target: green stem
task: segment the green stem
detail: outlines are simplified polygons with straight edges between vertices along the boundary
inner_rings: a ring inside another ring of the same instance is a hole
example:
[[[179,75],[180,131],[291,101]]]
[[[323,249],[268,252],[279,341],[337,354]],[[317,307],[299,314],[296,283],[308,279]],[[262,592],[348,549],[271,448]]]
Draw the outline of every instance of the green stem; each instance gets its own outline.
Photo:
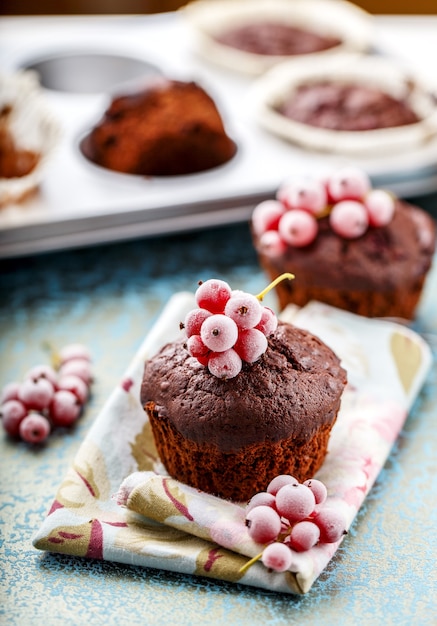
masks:
[[[259,293],[256,297],[259,301],[262,301],[266,294],[280,282],[281,282],[286,279],[291,280],[292,280],[296,277],[292,274],[290,273],[284,273],[279,276],[267,286],[264,290]]]

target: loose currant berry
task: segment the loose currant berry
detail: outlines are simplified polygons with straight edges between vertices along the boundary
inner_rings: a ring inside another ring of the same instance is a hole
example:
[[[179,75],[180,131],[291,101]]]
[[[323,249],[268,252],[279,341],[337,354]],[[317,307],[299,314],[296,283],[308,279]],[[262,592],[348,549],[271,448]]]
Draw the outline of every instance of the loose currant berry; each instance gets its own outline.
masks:
[[[11,436],[16,438],[19,434],[19,429],[21,421],[25,418],[28,412],[24,404],[15,398],[8,400],[0,406],[0,415],[4,430]]]
[[[315,498],[311,490],[307,486],[300,484],[288,484],[280,488],[276,495],[276,507],[280,515],[284,517],[291,522],[303,520],[313,512],[315,507]]]
[[[317,235],[318,229],[317,221],[313,215],[305,211],[296,209],[291,211],[286,212],[280,220],[278,230],[279,234],[284,241],[288,244],[295,247],[304,247],[313,242]]]
[[[278,323],[277,318],[273,310],[268,307],[264,306],[262,312],[262,316],[260,321],[255,328],[261,331],[264,335],[269,336],[276,330]]]
[[[238,338],[238,327],[234,320],[222,314],[215,314],[207,318],[202,324],[200,334],[202,341],[209,349],[215,352],[223,352],[233,347]]]
[[[203,308],[213,313],[222,313],[225,307],[226,302],[228,301],[231,295],[231,288],[226,282],[218,279],[210,279],[200,284],[195,294],[196,302],[199,308]]]
[[[76,397],[79,402],[84,405],[87,400],[89,392],[89,388],[83,380],[77,376],[72,374],[70,375],[64,375],[59,378],[57,386],[57,390],[64,390],[71,391]]]
[[[242,368],[242,363],[241,359],[234,349],[232,348],[224,352],[212,353],[208,360],[208,369],[210,373],[221,379],[225,380],[233,378],[238,375]]]
[[[19,431],[20,437],[26,442],[35,444],[38,443],[42,443],[46,440],[50,433],[50,423],[44,415],[37,413],[30,413],[20,422]]]
[[[328,191],[330,196],[334,202],[338,202],[342,200],[360,200],[368,193],[371,188],[371,183],[367,174],[358,168],[352,167],[347,167],[338,170],[331,175],[328,180]]]
[[[200,335],[200,330],[202,325],[206,318],[211,316],[213,314],[205,309],[197,308],[188,312],[183,323],[183,327],[188,338],[194,335]]]
[[[291,530],[289,540],[289,544],[295,551],[305,551],[310,549],[318,543],[320,536],[320,530],[317,525],[310,521],[300,521],[295,524]]]
[[[87,359],[79,358],[76,359],[72,359],[67,361],[63,364],[61,366],[58,373],[60,377],[67,375],[73,375],[77,376],[83,380],[85,384],[90,385],[92,381],[92,375],[91,364]]]
[[[381,227],[386,225],[392,221],[395,210],[395,203],[393,198],[390,194],[383,190],[371,190],[366,196],[364,200],[364,204],[367,210],[370,225],[376,227]]]
[[[257,298],[251,294],[240,291],[234,291],[232,295],[226,304],[225,309],[225,314],[229,317],[234,320],[240,330],[243,330],[253,328],[261,321],[262,313],[262,306]]]
[[[266,231],[277,230],[280,217],[285,213],[285,207],[281,202],[274,200],[266,200],[255,207],[255,208],[252,214],[252,226],[255,233],[259,236]]]
[[[259,543],[267,543],[276,539],[281,530],[281,519],[277,512],[269,506],[261,505],[250,510],[246,515],[246,524],[250,537],[255,541]]]
[[[327,204],[327,195],[326,190],[322,182],[315,179],[307,178],[289,182],[279,189],[277,196],[280,201],[290,210],[297,209],[306,211],[316,216],[323,213]]]
[[[275,542],[267,546],[264,550],[261,559],[263,564],[268,568],[278,572],[284,572],[290,569],[293,563],[293,554],[289,547],[283,543]]]
[[[279,490],[281,488],[286,485],[298,485],[299,481],[291,475],[279,475],[273,478],[267,487],[267,492],[275,496]]]
[[[260,251],[264,254],[272,258],[278,257],[284,253],[287,247],[285,242],[277,230],[268,230],[261,235],[258,243]]]
[[[323,482],[319,480],[315,479],[307,479],[303,484],[307,486],[313,493],[315,498],[316,505],[323,504],[327,497],[327,489]]]
[[[263,505],[264,506],[269,506],[274,509],[275,507],[275,496],[267,492],[258,492],[251,498],[247,505],[245,510],[246,514],[255,507]]]
[[[33,409],[39,411],[47,408],[52,400],[54,392],[54,388],[51,382],[45,378],[36,378],[38,379],[27,378],[21,383],[19,391],[19,400],[29,409]]]
[[[51,418],[54,425],[59,426],[69,426],[76,421],[79,416],[81,409],[81,405],[72,391],[60,390],[55,393],[49,409]]]
[[[248,363],[253,363],[259,359],[267,350],[268,342],[266,336],[261,331],[254,328],[245,330],[241,330],[239,334],[238,339],[234,346],[234,350],[238,353],[242,360]]]
[[[330,224],[333,231],[342,237],[349,239],[354,239],[360,237],[366,232],[369,223],[366,209],[361,202],[346,200],[338,203],[333,207],[329,217]]]

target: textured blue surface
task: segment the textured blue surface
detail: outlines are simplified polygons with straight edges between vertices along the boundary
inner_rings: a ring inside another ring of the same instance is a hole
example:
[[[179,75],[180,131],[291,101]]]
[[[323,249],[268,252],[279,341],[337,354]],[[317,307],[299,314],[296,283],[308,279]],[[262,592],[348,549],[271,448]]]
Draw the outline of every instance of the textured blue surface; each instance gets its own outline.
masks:
[[[85,413],[72,431],[57,431],[44,447],[34,449],[1,436],[0,555],[2,566],[0,614],[1,624],[108,624],[270,624],[369,624],[426,625],[436,623],[435,564],[437,556],[437,464],[435,450],[435,433],[437,394],[437,368],[436,363],[387,463],[335,558],[306,597],[292,597],[236,585],[153,570],[41,553],[32,548],[31,537],[44,518],[86,432],[172,292],[195,289],[198,280],[214,276],[226,279],[232,286],[257,293],[267,282],[257,263],[246,224],[199,232],[5,261],[0,265],[0,384],[21,378],[31,365],[48,359],[46,343],[58,348],[70,342],[84,342],[92,351],[96,378],[92,397]],[[415,326],[433,342],[435,355],[437,331],[437,268],[435,264]],[[436,216],[437,197],[418,200]]]

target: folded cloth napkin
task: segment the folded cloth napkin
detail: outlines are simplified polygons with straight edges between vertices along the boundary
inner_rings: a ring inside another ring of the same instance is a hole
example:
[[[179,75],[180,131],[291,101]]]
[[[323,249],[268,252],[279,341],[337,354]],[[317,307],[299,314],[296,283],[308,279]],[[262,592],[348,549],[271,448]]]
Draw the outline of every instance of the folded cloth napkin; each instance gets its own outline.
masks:
[[[113,392],[94,423],[59,489],[50,511],[33,540],[34,546],[39,549],[210,577],[288,593],[306,593],[334,555],[340,543],[321,544],[299,555],[290,572],[271,572],[258,560],[246,569],[247,562],[260,552],[260,545],[250,539],[244,521],[244,506],[203,493],[169,477],[157,455],[149,422],[139,400],[139,392],[145,361],[166,342],[176,338],[180,332],[179,323],[195,305],[193,294],[179,293],[171,298],[154,327],[148,335],[117,388]],[[330,501],[344,512],[349,527],[384,464],[431,366],[431,352],[425,340],[408,328],[394,322],[364,318],[314,301],[301,309],[289,306],[279,317],[316,334],[336,352],[348,372],[348,382],[337,421],[331,433],[328,456],[316,476],[327,485]]]

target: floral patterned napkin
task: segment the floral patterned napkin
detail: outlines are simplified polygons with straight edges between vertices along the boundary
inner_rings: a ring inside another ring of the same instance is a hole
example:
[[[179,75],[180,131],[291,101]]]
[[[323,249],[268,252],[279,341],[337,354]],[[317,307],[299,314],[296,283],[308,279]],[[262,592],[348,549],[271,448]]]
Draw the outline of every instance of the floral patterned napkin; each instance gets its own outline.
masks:
[[[270,572],[259,560],[247,569],[241,568],[260,551],[260,546],[251,540],[244,523],[244,507],[198,491],[168,477],[157,455],[149,423],[139,401],[139,392],[145,360],[180,333],[179,323],[195,305],[193,294],[179,293],[172,297],[127,370],[126,375],[111,395],[79,449],[73,464],[60,486],[50,511],[33,540],[34,547],[43,550],[157,568],[220,579],[288,593],[306,593],[334,555],[340,543],[319,545],[299,555],[298,568],[286,573]],[[328,454],[316,477],[326,484],[330,498],[344,510],[349,527],[387,458],[431,365],[431,351],[423,339],[408,328],[393,322],[363,318],[314,301],[301,309],[289,307],[279,317],[315,333],[337,353],[348,372],[348,382],[337,421],[332,431]]]

